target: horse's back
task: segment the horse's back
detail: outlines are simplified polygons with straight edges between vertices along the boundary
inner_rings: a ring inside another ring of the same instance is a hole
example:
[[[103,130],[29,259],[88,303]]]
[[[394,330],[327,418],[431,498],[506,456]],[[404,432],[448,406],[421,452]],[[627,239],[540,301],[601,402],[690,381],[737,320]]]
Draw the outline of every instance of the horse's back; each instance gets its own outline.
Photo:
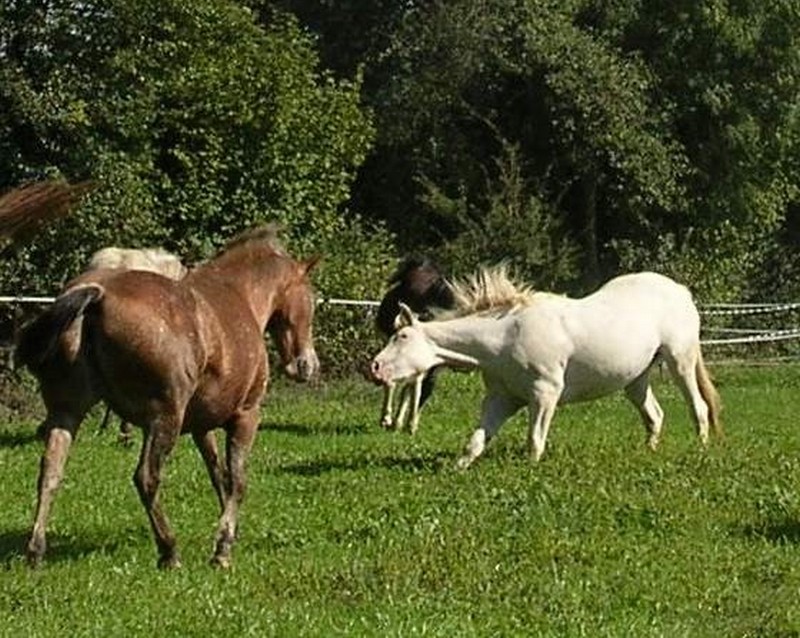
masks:
[[[88,270],[118,269],[147,271],[157,273],[172,279],[180,279],[186,274],[187,269],[178,257],[161,248],[134,249],[111,246],[100,249],[93,254],[88,265]]]
[[[563,366],[566,385],[562,399],[566,401],[590,399],[624,387],[650,367],[662,348],[678,350],[696,346],[699,339],[699,316],[688,289],[666,277],[653,273],[636,273],[615,278],[590,295],[578,299],[538,293],[531,304],[520,311],[517,320],[519,327],[518,333],[530,362],[555,372]]]
[[[586,304],[594,311],[600,310],[617,316],[616,322],[634,329],[638,326],[645,330],[656,329],[663,339],[668,339],[672,336],[687,334],[697,335],[699,331],[699,314],[693,300],[691,293],[687,287],[663,275],[652,272],[642,272],[623,275],[609,281],[595,293],[585,298]]]

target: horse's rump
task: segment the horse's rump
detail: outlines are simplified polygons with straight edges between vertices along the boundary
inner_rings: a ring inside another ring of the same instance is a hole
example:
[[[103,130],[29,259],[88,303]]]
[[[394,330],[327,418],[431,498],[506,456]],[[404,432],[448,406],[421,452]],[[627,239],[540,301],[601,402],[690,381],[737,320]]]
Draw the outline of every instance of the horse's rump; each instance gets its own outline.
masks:
[[[41,369],[56,353],[58,339],[78,317],[82,315],[88,306],[100,300],[105,292],[100,285],[80,285],[68,290],[58,297],[56,301],[35,319],[22,329],[18,338],[14,356],[15,366],[27,366],[34,372]]]

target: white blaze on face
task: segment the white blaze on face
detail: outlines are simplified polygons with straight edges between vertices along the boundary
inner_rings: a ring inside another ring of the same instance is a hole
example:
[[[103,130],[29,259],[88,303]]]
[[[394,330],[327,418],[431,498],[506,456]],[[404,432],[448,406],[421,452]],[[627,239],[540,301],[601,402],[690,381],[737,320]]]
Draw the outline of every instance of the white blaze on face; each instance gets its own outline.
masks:
[[[372,361],[371,370],[374,380],[388,385],[402,380],[406,380],[414,377],[441,363],[441,359],[437,356],[435,347],[427,338],[420,328],[412,325],[401,328],[390,339],[386,346]]]

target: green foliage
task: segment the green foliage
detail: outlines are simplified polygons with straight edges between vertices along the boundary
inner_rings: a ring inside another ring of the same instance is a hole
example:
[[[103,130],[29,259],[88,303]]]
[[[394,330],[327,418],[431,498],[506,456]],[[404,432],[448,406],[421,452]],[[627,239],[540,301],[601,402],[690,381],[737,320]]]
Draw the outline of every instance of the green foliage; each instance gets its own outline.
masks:
[[[453,223],[447,202],[455,202],[475,215],[494,217],[490,191],[500,178],[504,139],[518,148],[526,180],[534,185],[548,215],[560,221],[551,228],[556,242],[565,234],[581,246],[581,272],[587,283],[642,265],[687,262],[676,269],[709,279],[687,282],[710,291],[726,280],[734,289],[725,298],[753,289],[771,254],[768,249],[779,232],[789,206],[798,199],[797,153],[800,131],[796,99],[800,77],[797,40],[800,16],[791,1],[734,3],[680,1],[673,3],[640,0],[552,2],[461,0],[410,6],[382,56],[367,60],[368,98],[376,113],[379,143],[358,184],[357,201],[380,212],[393,229],[412,228],[411,240],[436,246],[470,241],[457,239],[468,227]],[[692,264],[709,249],[717,257],[699,268]],[[496,249],[515,258],[520,247],[512,242]],[[413,196],[398,199],[398,190]]]
[[[653,78],[635,56],[625,56],[611,43],[588,30],[579,21],[585,3],[463,2],[438,3],[411,13],[386,58],[383,89],[373,96],[379,125],[379,153],[411,153],[414,161],[407,167],[449,198],[465,200],[476,211],[492,216],[486,184],[500,180],[508,143],[516,148],[528,182],[535,183],[550,217],[567,222],[553,224],[551,241],[557,243],[563,230],[591,253],[613,236],[647,224],[652,209],[679,208],[685,200],[681,179],[687,170],[687,162],[671,132],[663,127],[661,115],[652,98]],[[596,193],[597,211],[586,200],[586,183]],[[462,229],[451,229],[445,221],[444,241],[453,240]],[[423,207],[423,215],[437,219],[438,211]],[[517,245],[497,247],[513,257]],[[585,230],[588,223],[601,231],[597,237]],[[399,213],[405,224],[406,209]]]
[[[441,217],[451,217],[451,225],[462,229],[453,240],[444,245],[437,256],[444,262],[450,264],[453,271],[465,274],[473,271],[476,264],[508,263],[517,275],[543,289],[561,289],[577,276],[577,249],[563,233],[557,211],[550,208],[545,198],[525,181],[518,148],[505,143],[503,155],[498,161],[496,181],[486,187],[486,201],[481,203],[480,209],[465,197],[455,200],[450,199],[432,183],[426,184],[427,191],[422,200],[427,207]]]
[[[525,456],[525,418],[516,416],[496,435],[483,459],[467,472],[454,471],[455,458],[475,424],[482,391],[477,375],[443,374],[415,437],[381,431],[377,424],[381,390],[356,381],[314,388],[277,384],[271,390],[253,452],[232,571],[223,573],[208,566],[218,507],[204,467],[188,437],[183,437],[167,467],[161,498],[176,532],[184,566],[176,572],[159,573],[149,525],[130,480],[138,451],[120,446],[112,432],[96,432],[97,420],[87,421],[72,450],[63,489],[56,495],[50,527],[50,546],[42,570],[30,571],[21,556],[31,520],[40,444],[32,439],[33,423],[0,423],[0,458],[5,476],[0,533],[0,635],[123,635],[392,636],[791,636],[800,630],[796,593],[800,583],[797,479],[800,433],[795,425],[800,373],[796,366],[715,369],[725,406],[727,440],[701,450],[678,388],[655,375],[655,391],[668,419],[662,446],[655,454],[646,449],[638,415],[622,395],[558,409],[545,457],[534,467]]]
[[[35,152],[18,144],[10,148],[1,174],[10,186],[34,171],[52,170],[68,175],[90,176],[101,181],[100,193],[71,222],[83,232],[84,248],[73,244],[68,222],[56,232],[63,250],[96,249],[113,237],[118,244],[160,240],[189,259],[205,258],[233,233],[266,219],[284,222],[295,236],[313,238],[338,224],[338,209],[348,196],[355,169],[362,162],[372,137],[371,125],[359,106],[359,83],[336,81],[320,70],[310,41],[291,17],[276,12],[265,30],[255,24],[250,13],[234,2],[211,0],[196,2],[61,2],[42,17],[41,29],[22,41],[24,21],[33,13],[33,3],[15,2],[6,18],[4,37],[9,43],[0,59],[3,75],[18,80],[4,85],[3,100],[18,107],[5,118],[6,127],[14,133],[28,125],[38,130],[41,147],[55,147],[54,152]],[[39,50],[51,52],[70,63],[31,68]],[[34,107],[46,99],[64,107],[40,111]],[[21,158],[22,165],[10,165],[13,156]],[[69,136],[70,148],[57,142]]]
[[[661,110],[689,159],[691,171],[685,181],[690,200],[685,210],[676,211],[672,219],[654,219],[650,236],[636,237],[642,251],[657,251],[665,233],[677,235],[675,261],[706,259],[705,271],[710,280],[696,282],[726,298],[736,298],[737,291],[749,297],[762,280],[790,204],[798,199],[797,153],[800,131],[796,101],[800,78],[800,60],[797,55],[797,25],[800,18],[793,3],[777,2],[735,4],[679,2],[666,5],[648,1],[629,24],[622,45],[634,49],[659,80]]]

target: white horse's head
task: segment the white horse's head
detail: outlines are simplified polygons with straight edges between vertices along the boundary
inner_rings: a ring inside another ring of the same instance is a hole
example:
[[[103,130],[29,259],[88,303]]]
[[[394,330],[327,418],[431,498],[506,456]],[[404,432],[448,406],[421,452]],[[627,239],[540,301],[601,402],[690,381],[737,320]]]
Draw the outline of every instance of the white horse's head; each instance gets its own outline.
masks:
[[[410,380],[439,365],[446,365],[456,367],[475,367],[478,362],[472,357],[455,352],[439,346],[426,334],[423,324],[406,304],[400,303],[400,312],[395,321],[396,330],[382,351],[376,355],[371,364],[370,369],[373,380],[384,385],[392,385],[397,382]]]

